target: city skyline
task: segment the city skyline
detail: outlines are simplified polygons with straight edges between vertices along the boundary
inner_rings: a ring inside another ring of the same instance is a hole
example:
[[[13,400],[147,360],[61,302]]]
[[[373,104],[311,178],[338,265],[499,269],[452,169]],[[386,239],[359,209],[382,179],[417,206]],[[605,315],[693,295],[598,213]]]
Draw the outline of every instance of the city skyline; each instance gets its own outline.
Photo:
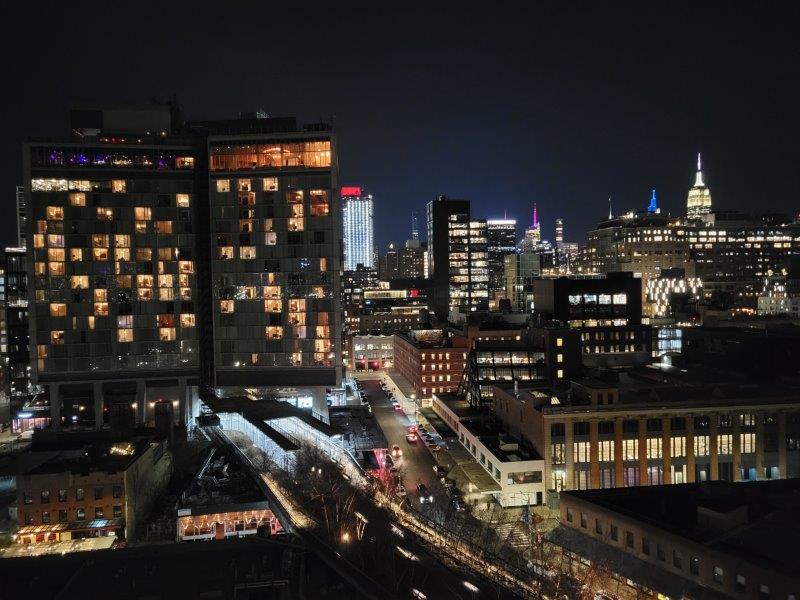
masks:
[[[714,189],[716,207],[741,211],[756,203],[765,209],[793,213],[800,182],[795,166],[800,158],[791,132],[798,130],[795,46],[789,26],[798,8],[788,7],[759,15],[759,27],[752,27],[750,4],[738,3],[724,7],[694,6],[664,14],[656,8],[586,7],[578,12],[559,8],[525,8],[509,23],[504,15],[487,13],[479,21],[468,13],[448,13],[441,9],[410,11],[387,24],[376,11],[361,14],[360,36],[341,36],[351,25],[346,14],[322,11],[306,21],[303,44],[297,44],[290,30],[276,27],[270,49],[258,45],[259,9],[248,18],[200,11],[187,16],[179,8],[162,7],[159,20],[135,12],[111,31],[102,26],[104,16],[86,10],[81,22],[97,32],[96,44],[116,47],[112,56],[94,58],[104,77],[94,77],[78,60],[43,77],[35,66],[50,51],[43,47],[21,55],[8,72],[16,91],[4,100],[14,117],[7,125],[0,189],[10,207],[15,186],[21,183],[19,146],[27,136],[69,135],[62,126],[64,114],[77,103],[136,103],[154,96],[177,99],[187,116],[234,117],[239,111],[263,109],[272,116],[296,115],[305,121],[332,121],[338,139],[341,182],[356,181],[375,194],[376,246],[382,250],[395,236],[398,222],[405,232],[409,209],[421,214],[427,201],[439,194],[469,199],[477,216],[498,219],[504,212],[522,222],[531,203],[537,201],[545,233],[553,230],[553,218],[563,217],[575,242],[606,214],[609,195],[619,210],[645,206],[655,186],[663,211],[674,214],[685,206],[686,191],[694,180],[694,156],[702,151],[708,186]],[[41,22],[24,7],[15,7],[19,23],[4,41],[10,48],[21,47],[31,35],[48,37],[50,47],[69,47],[69,33],[59,25],[73,8],[52,7],[52,20]],[[167,53],[177,55],[186,47],[198,45],[212,21],[215,39],[236,50],[237,61],[208,54],[170,70],[147,70]],[[135,43],[144,29],[169,42],[166,49]],[[268,17],[270,22],[292,22],[300,13],[284,7]],[[249,85],[236,92],[208,83],[223,80],[247,80]],[[269,76],[250,78],[248,64],[270,64]],[[15,242],[11,221],[0,225],[0,237],[7,245]],[[150,73],[147,82],[127,76],[130,70]],[[188,20],[180,36],[173,36],[172,23]],[[374,152],[376,130],[387,140]],[[315,74],[314,93],[309,82],[297,73]],[[417,31],[414,46],[409,45],[409,31]]]

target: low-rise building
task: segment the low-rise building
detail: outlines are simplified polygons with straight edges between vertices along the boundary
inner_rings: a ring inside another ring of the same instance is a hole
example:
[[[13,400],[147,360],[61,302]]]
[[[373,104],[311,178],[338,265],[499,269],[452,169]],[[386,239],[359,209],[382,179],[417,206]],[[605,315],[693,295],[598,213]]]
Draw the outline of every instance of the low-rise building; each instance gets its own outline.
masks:
[[[800,476],[800,404],[797,387],[775,383],[755,387],[745,379],[738,381],[730,373],[696,372],[666,366],[661,368],[640,368],[619,376],[618,380],[593,378],[574,381],[567,395],[547,386],[515,392],[507,386],[495,386],[493,408],[495,416],[509,432],[527,440],[544,457],[546,486],[551,490],[607,488],[722,480],[731,481],[774,479]]]
[[[467,338],[459,335],[447,335],[441,329],[432,330],[413,330],[407,333],[399,333],[394,335],[394,367],[412,386],[418,399],[430,398],[435,394],[451,393],[458,389],[463,374],[469,348]]]
[[[355,371],[380,370],[393,368],[394,336],[388,335],[354,335],[349,338],[349,345],[348,352],[349,362],[348,366]]]
[[[538,454],[529,444],[493,426],[487,416],[454,395],[447,394],[433,396],[433,409],[458,436],[458,440],[474,458],[477,463],[496,481],[501,488],[491,494],[502,507],[532,505],[541,505],[545,500],[545,487],[543,478],[544,462]]]
[[[84,537],[116,536],[120,538],[130,538],[166,486],[172,473],[172,460],[164,442],[155,442],[149,439],[103,443],[98,441],[87,447],[61,444],[62,448],[71,447],[75,449],[37,450],[36,442],[31,451],[19,457],[17,465],[18,530],[17,541],[23,544],[67,541]]]
[[[560,497],[561,524],[553,533],[553,540],[586,563],[602,565],[614,572],[617,578],[661,598],[735,598],[744,600],[793,599],[800,595],[800,561],[795,550],[797,535],[795,511],[800,499],[800,479],[747,483],[708,482],[673,486],[565,492]]]

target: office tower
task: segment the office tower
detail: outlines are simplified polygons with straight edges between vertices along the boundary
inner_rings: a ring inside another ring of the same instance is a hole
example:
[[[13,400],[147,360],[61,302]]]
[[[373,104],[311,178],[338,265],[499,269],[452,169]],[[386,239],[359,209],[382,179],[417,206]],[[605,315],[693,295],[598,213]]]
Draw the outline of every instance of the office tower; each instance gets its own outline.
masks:
[[[449,223],[451,218],[464,219],[469,219],[470,201],[453,199],[440,195],[426,205],[427,227],[428,255],[427,259],[429,276],[432,280],[430,306],[439,318],[446,320],[450,301],[450,256]]]
[[[687,198],[687,218],[692,219],[699,219],[703,216],[711,212],[712,202],[710,191],[708,187],[704,184],[702,169],[701,156],[698,152],[696,178],[694,186],[689,190]]]
[[[154,106],[142,111],[108,110],[72,111],[72,129],[82,135],[65,141],[32,142],[25,145],[25,190],[28,201],[28,259],[31,347],[35,381],[47,388],[53,426],[102,426],[120,406],[135,411],[139,423],[153,422],[155,399],[171,401],[183,408],[190,379],[196,376],[198,361],[193,207],[195,190],[194,157],[189,139],[170,136],[170,108]]]
[[[425,270],[426,245],[418,239],[411,239],[407,240],[404,247],[397,247],[394,243],[390,243],[386,253],[379,258],[378,265],[378,273],[381,281],[390,281],[395,279],[424,278]]]
[[[22,248],[26,247],[26,224],[27,220],[26,213],[26,205],[25,201],[24,186],[16,186],[16,206],[18,247]]]
[[[470,203],[466,200],[449,199],[442,195],[427,204],[428,254],[428,271],[432,280],[431,295],[431,306],[439,319],[446,320],[450,310],[470,311],[488,307],[488,268],[487,225],[485,220],[474,220],[470,218]]]
[[[557,250],[561,251],[564,242],[564,238],[563,219],[557,218],[555,221],[555,242]]]
[[[541,229],[537,212],[537,206],[534,202],[532,214],[531,225],[525,230],[525,234],[519,245],[520,251],[528,253],[533,252],[537,252],[541,243]]]
[[[533,311],[533,282],[541,276],[540,256],[534,253],[514,253],[504,257],[503,273],[506,298],[510,301],[512,310],[516,311],[529,312]]]
[[[364,194],[361,187],[341,187],[341,194],[343,209],[343,238],[344,244],[345,270],[355,270],[360,263],[369,269],[376,267],[374,244],[373,200],[372,195]]]
[[[649,203],[647,210],[648,214],[660,214],[660,208],[658,207],[658,203],[656,194],[656,190],[653,188],[651,191],[651,195]]]
[[[489,219],[487,223],[487,237],[490,277],[490,292],[497,292],[505,289],[504,265],[504,258],[508,255],[516,252],[516,220],[510,219]]]
[[[201,278],[201,378],[207,387],[256,388],[269,397],[277,387],[292,389],[295,402],[312,397],[314,415],[327,418],[326,391],[341,384],[340,241],[342,229],[333,134],[328,124],[298,125],[294,118],[256,119],[194,123],[195,144],[209,148],[208,174],[201,165],[196,175],[209,192],[197,203],[198,233],[214,242],[206,273]],[[350,205],[348,221],[370,229],[368,240],[349,247],[362,253],[351,256],[355,264],[371,258],[371,198],[356,190],[344,188],[344,195]]]

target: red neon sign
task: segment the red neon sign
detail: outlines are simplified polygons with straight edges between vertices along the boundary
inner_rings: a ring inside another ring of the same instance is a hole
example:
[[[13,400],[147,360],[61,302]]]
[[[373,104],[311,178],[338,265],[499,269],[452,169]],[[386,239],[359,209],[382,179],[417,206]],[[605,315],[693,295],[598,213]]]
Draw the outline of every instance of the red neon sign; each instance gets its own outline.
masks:
[[[362,195],[362,187],[354,187],[341,187],[341,197],[358,196]]]

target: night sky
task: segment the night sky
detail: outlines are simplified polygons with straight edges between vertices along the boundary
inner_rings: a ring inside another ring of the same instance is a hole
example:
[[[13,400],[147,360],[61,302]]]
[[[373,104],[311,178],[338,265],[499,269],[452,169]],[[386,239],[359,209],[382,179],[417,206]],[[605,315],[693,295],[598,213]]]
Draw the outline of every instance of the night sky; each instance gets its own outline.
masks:
[[[532,202],[537,201],[545,238],[552,239],[553,219],[564,217],[567,241],[585,241],[585,232],[607,213],[607,197],[612,196],[615,209],[644,208],[653,186],[665,210],[682,213],[698,150],[702,152],[715,209],[799,212],[800,52],[797,3],[663,3],[642,3],[627,9],[600,2],[528,9],[501,3],[461,3],[450,9],[407,9],[391,15],[397,4],[374,3],[356,12],[337,2],[320,11],[307,2],[276,9],[277,3],[213,2],[211,11],[198,3],[137,3],[124,11],[107,2],[93,10],[70,3],[25,3],[27,7],[4,8],[2,44],[5,115],[0,189],[7,207],[13,206],[15,185],[21,181],[20,144],[28,136],[66,136],[69,107],[81,103],[127,103],[174,96],[191,118],[222,118],[262,108],[273,116],[296,115],[304,121],[333,120],[339,140],[341,183],[363,186],[374,195],[378,247],[409,237],[411,210],[417,211],[424,232],[424,203],[440,193],[471,200],[474,217],[501,217],[504,211],[526,224]],[[0,242],[15,244],[13,220],[0,222]]]

